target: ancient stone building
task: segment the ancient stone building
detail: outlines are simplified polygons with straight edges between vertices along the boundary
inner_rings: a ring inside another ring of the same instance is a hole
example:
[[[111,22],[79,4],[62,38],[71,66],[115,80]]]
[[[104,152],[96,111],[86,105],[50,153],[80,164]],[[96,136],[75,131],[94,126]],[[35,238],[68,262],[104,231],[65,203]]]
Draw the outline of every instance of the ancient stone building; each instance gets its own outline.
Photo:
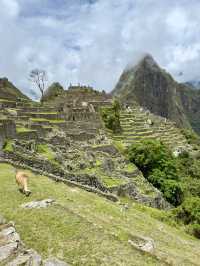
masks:
[[[3,146],[6,139],[9,138],[15,138],[16,134],[16,126],[14,122],[15,121],[9,120],[0,120],[0,154],[1,156]]]

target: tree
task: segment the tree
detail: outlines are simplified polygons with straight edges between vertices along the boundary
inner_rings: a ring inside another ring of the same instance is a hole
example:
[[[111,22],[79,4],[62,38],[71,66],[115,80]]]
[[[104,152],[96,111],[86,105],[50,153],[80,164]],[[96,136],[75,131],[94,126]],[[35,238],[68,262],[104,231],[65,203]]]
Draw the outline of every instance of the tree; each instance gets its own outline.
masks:
[[[116,99],[114,99],[113,104],[113,109],[115,113],[116,116],[118,116],[121,108],[119,101]]]
[[[43,99],[44,94],[46,87],[47,77],[46,71],[41,69],[34,69],[30,72],[29,77],[30,81],[32,82],[37,86],[41,93],[41,99]]]

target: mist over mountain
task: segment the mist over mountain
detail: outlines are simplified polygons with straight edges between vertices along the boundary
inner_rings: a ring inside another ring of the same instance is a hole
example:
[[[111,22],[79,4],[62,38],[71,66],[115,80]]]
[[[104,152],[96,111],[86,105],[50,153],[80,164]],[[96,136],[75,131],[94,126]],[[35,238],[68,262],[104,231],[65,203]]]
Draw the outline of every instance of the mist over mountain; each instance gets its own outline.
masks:
[[[184,83],[186,85],[195,89],[200,89],[200,81],[196,80],[191,80],[193,81],[188,81]]]

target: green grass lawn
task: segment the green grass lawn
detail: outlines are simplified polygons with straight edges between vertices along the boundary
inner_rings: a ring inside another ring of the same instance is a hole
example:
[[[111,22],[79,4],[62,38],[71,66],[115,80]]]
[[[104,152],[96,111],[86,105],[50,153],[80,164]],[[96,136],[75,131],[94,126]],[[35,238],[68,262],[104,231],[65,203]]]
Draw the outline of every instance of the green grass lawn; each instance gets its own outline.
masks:
[[[0,212],[6,219],[14,221],[23,241],[29,248],[33,248],[39,252],[45,257],[53,255],[73,265],[86,265],[90,266],[101,265],[117,265],[122,266],[133,265],[166,265],[165,261],[174,265],[200,265],[199,258],[200,242],[192,237],[186,234],[181,230],[170,226],[153,217],[162,217],[164,212],[147,208],[130,201],[130,208],[126,211],[122,211],[120,204],[111,202],[92,193],[89,193],[80,189],[67,186],[61,183],[56,183],[46,177],[31,174],[29,185],[32,191],[32,195],[28,198],[19,193],[15,184],[13,167],[7,164],[0,164]],[[156,246],[155,253],[160,259],[159,260],[152,256],[139,251],[128,244],[128,240],[135,236],[153,237]],[[25,210],[20,207],[20,204],[34,200],[41,200],[47,198],[52,198],[56,200],[56,204],[46,209],[41,209]]]

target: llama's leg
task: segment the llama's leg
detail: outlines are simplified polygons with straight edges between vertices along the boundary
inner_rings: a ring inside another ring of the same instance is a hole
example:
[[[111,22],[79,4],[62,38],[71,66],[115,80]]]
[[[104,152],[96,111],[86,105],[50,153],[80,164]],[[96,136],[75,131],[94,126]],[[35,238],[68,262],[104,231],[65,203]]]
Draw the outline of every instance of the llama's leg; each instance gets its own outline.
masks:
[[[27,197],[28,196],[32,193],[31,192],[28,188],[28,186],[27,182],[28,184],[27,179],[26,177],[24,180],[24,193]]]

